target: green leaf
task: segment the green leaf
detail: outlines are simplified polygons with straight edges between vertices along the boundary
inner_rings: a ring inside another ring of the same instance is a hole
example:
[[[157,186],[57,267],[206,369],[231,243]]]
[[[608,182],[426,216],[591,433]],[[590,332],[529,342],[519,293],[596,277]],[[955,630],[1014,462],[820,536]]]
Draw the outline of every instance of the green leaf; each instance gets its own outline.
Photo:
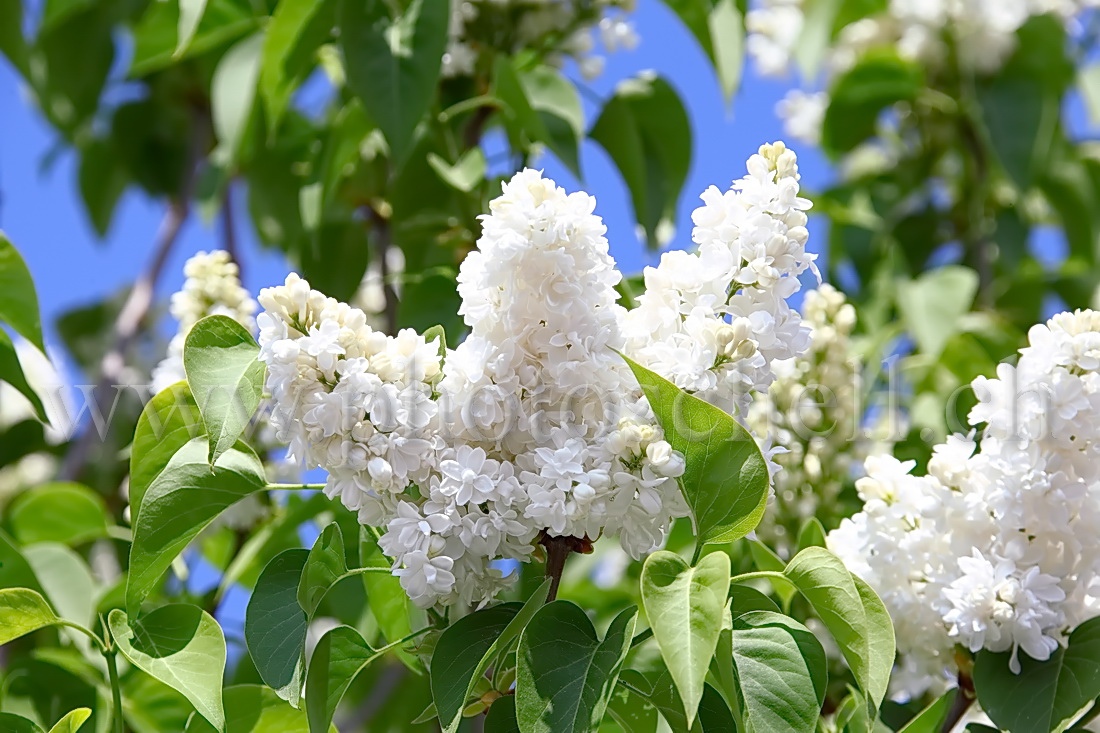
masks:
[[[452,166],[444,158],[434,153],[428,153],[427,158],[428,163],[442,180],[457,190],[466,193],[473,191],[479,184],[485,180],[486,162],[482,148],[478,147],[466,151]]]
[[[68,713],[51,728],[49,733],[77,733],[93,712],[88,708],[77,708]]]
[[[186,383],[182,381],[161,391],[146,404],[138,420],[130,453],[129,497],[131,510],[131,525],[136,525],[141,504],[146,491],[168,464],[177,451],[193,439],[205,434],[197,405]]]
[[[12,713],[4,713],[0,712],[0,729],[8,733],[43,733],[42,729],[32,721]]]
[[[313,67],[316,49],[332,34],[337,4],[336,0],[280,0],[266,30],[259,82],[259,90],[265,106],[269,137],[274,135],[295,89]]]
[[[742,699],[745,733],[814,733],[827,686],[828,672],[827,659],[820,643],[809,630],[793,619],[773,612],[755,611],[736,618],[731,634],[734,666]]]
[[[619,83],[613,97],[606,103],[589,136],[605,149],[618,168],[630,192],[635,216],[645,233],[648,247],[654,251],[671,239],[676,209],[688,171],[692,154],[691,126],[685,109],[675,90],[663,79],[649,74]]]
[[[32,569],[20,551],[9,536],[0,529],[0,587],[23,587],[35,590],[42,590],[41,586]]]
[[[975,659],[974,682],[979,703],[998,728],[1013,733],[1062,733],[1100,696],[1100,616],[1082,623],[1069,635],[1067,647],[1058,647],[1047,661],[1039,662],[1019,651],[1020,673],[1014,674],[1010,668],[1010,660],[1015,653],[980,651]]]
[[[976,91],[981,114],[993,151],[1009,176],[1021,189],[1026,190],[1043,170],[1051,165],[1051,151],[1061,136],[1059,120],[1064,92],[1073,79],[1074,65],[1066,56],[1067,39],[1064,26],[1053,17],[1034,16],[1018,31],[1017,48],[998,74],[979,83]]]
[[[484,725],[484,733],[520,733],[515,708],[515,697],[511,695],[506,695],[495,700],[487,713]]]
[[[812,547],[801,551],[787,565],[784,574],[810,603],[837,643],[860,688],[866,693],[868,706],[876,711],[884,696],[895,653],[893,629],[884,607],[869,586],[855,578],[837,557],[824,548]]]
[[[413,616],[424,622],[416,624],[418,629],[426,624],[425,612],[412,604],[400,583],[400,578],[387,573],[364,573],[362,577],[366,591],[368,606],[386,641],[393,642],[408,636],[413,630]],[[364,567],[392,568],[392,561],[382,553],[369,529],[365,527],[360,531],[359,552],[359,563]],[[422,672],[422,666],[416,657],[398,648],[397,655],[405,665],[418,672]]]
[[[234,45],[221,59],[215,71],[211,84],[211,99],[213,127],[219,144],[220,162],[232,168],[239,156],[251,120],[265,39],[264,32],[257,32]]]
[[[462,712],[494,658],[505,651],[520,634],[535,614],[544,604],[549,593],[550,581],[546,580],[521,607],[516,604],[505,604],[476,612],[460,619],[445,629],[436,644],[431,663],[431,686],[438,716],[445,731],[452,733],[458,729]]]
[[[239,444],[225,452],[212,467],[207,461],[208,447],[206,438],[195,438],[179,449],[145,494],[141,510],[135,523],[126,593],[126,605],[131,614],[136,615],[142,603],[158,580],[188,543],[222,511],[249,494],[264,488],[263,467],[258,457],[246,446]]]
[[[811,547],[826,547],[825,530],[820,520],[815,517],[811,517],[805,521],[800,529],[798,537],[798,549],[804,549]]]
[[[110,138],[95,137],[82,144],[78,174],[78,180],[81,196],[90,221],[98,236],[105,237],[109,230],[117,204],[130,181],[126,168],[116,154]]]
[[[304,549],[297,548],[283,551],[272,559],[261,573],[247,605],[244,630],[246,644],[260,677],[264,683],[287,697],[292,704],[296,704],[300,695],[304,662],[303,655],[308,627],[307,616],[297,601],[298,590],[310,552]]]
[[[686,393],[655,373],[624,357],[638,380],[671,446],[685,455],[686,469],[680,480],[684,495],[692,511],[696,534],[700,543],[724,544],[737,540],[752,531],[760,522],[767,502],[769,477],[763,456],[753,437],[728,414],[696,397]]]
[[[328,730],[337,707],[344,694],[359,673],[382,654],[371,648],[357,631],[347,626],[339,626],[330,630],[322,637],[310,658],[306,681],[306,707],[311,733],[318,733]]]
[[[1077,83],[1085,102],[1090,122],[1094,125],[1100,122],[1100,63],[1093,63],[1083,66],[1078,70]]]
[[[214,315],[200,320],[189,332],[185,342],[183,359],[188,383],[197,403],[207,434],[212,437],[209,460],[212,465],[221,454],[233,446],[241,436],[258,407],[263,392],[264,364],[258,360],[259,347],[252,335],[245,328],[228,316]]]
[[[737,583],[732,583],[730,587],[730,603],[732,618],[753,611],[768,611],[779,612],[780,608],[771,598],[755,588]]]
[[[84,486],[76,483],[47,483],[35,487],[21,494],[13,501],[8,510],[9,525],[16,540],[24,545],[41,542],[57,542],[72,545],[77,545],[109,535],[106,505],[101,496]]]
[[[880,112],[895,103],[914,100],[923,84],[923,74],[920,66],[890,53],[876,53],[866,56],[837,80],[830,91],[830,101],[824,117],[822,129],[822,146],[833,155],[848,152],[874,134]]]
[[[522,627],[517,628],[506,642],[500,643],[501,636],[517,617],[518,604],[503,604],[475,612],[459,619],[444,630],[437,643],[432,659],[430,674],[432,693],[441,726],[448,733],[456,731],[461,721],[461,713],[473,694],[474,687],[483,676],[489,662],[502,647],[517,636]],[[541,602],[530,610],[524,605],[526,623],[540,606]]]
[[[390,20],[386,3],[365,3],[354,0],[341,0],[337,22],[341,30],[340,45],[343,52],[349,89],[360,99],[371,118],[375,120],[389,144],[395,163],[399,166],[411,150],[416,127],[430,107],[435,95],[442,55],[446,48],[450,11],[449,3],[414,0],[396,20]]]
[[[575,86],[556,69],[545,65],[540,65],[528,70],[517,70],[518,80],[534,116],[528,122],[527,132],[537,141],[544,142],[557,157],[579,178],[581,174],[579,147],[585,133],[585,123],[581,102]]]
[[[807,79],[815,79],[821,71],[825,53],[832,39],[837,17],[844,0],[807,0],[803,8],[804,16],[801,30],[793,47],[793,54],[802,75]]]
[[[311,619],[325,595],[347,572],[342,535],[338,524],[333,522],[324,529],[310,551],[302,573],[297,595],[299,605]]]
[[[743,18],[735,0],[719,0],[713,3],[708,0],[664,0],[666,4],[677,14],[691,32],[714,66],[722,91],[727,100],[731,98],[738,88],[741,79],[744,37]]]
[[[40,580],[45,596],[60,618],[86,628],[94,625],[96,589],[89,567],[81,556],[66,546],[51,542],[42,542],[24,548],[24,557]],[[79,646],[86,648],[86,638],[72,634]]]
[[[306,712],[296,709],[270,689],[257,685],[234,685],[224,689],[224,703],[226,714],[225,733],[310,733]],[[214,730],[211,725],[196,714],[189,720],[184,733],[208,733]],[[331,731],[335,733],[336,729],[332,726]]]
[[[18,356],[18,353],[10,337],[6,331],[0,329],[0,380],[8,383],[27,399],[39,420],[48,424],[49,420],[40,396],[28,382]]]
[[[225,724],[222,696],[222,682],[226,658],[226,647],[221,628],[211,616],[198,607],[187,604],[172,604],[157,609],[131,623],[124,610],[116,609],[110,613],[108,622],[113,639],[119,651],[135,666],[181,693],[195,706],[196,711],[218,731],[224,730]]]
[[[629,686],[636,699],[644,700],[655,708],[674,733],[737,733],[737,724],[721,694],[710,684],[706,685],[696,721],[692,726],[688,726],[684,713],[684,706],[677,693],[671,677],[666,668],[645,675],[635,670],[623,670],[621,680]]]
[[[22,10],[23,0],[0,0],[0,53],[7,57],[16,70],[25,77],[28,75],[28,53],[27,44],[23,34],[23,15]]]
[[[207,0],[179,0],[179,17],[177,31],[178,36],[176,49],[174,54],[177,58],[185,52],[193,40],[206,9]]]
[[[922,353],[932,359],[938,358],[947,343],[958,331],[961,317],[969,311],[978,289],[978,275],[972,268],[950,265],[932,270],[911,281],[897,283],[897,303],[904,322]]]
[[[665,662],[683,702],[688,725],[693,723],[703,694],[705,681],[722,627],[730,584],[730,563],[728,555],[719,551],[705,556],[692,568],[678,554],[660,550],[646,559],[641,576],[641,594],[642,604]]]
[[[5,322],[45,354],[45,349],[43,340],[38,301],[32,277],[22,257],[4,233],[0,230],[0,321]]]
[[[234,0],[206,0],[206,6],[190,44],[179,53],[180,6],[178,2],[154,2],[149,4],[133,30],[134,47],[130,70],[132,76],[141,77],[166,68],[183,59],[198,56],[244,36],[256,28],[258,21],[253,15],[251,5]]]
[[[926,707],[903,727],[897,733],[941,733],[948,713],[951,709],[958,691],[953,689],[937,699]]]
[[[0,644],[4,644],[39,629],[62,623],[61,619],[55,614],[46,601],[38,592],[24,588],[5,588],[0,591]]]
[[[584,611],[568,601],[555,601],[540,608],[521,633],[517,654],[516,706],[519,728],[522,733],[586,733],[599,727],[623,662],[629,650],[637,615],[637,608],[626,609],[612,621],[602,642]]]

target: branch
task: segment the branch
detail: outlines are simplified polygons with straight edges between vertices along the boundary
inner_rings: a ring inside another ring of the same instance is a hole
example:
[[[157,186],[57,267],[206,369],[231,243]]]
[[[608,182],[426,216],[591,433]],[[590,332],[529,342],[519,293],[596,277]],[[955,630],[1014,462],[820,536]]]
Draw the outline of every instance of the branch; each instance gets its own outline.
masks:
[[[388,220],[380,214],[372,207],[370,211],[370,218],[376,233],[375,240],[376,256],[379,261],[379,269],[384,298],[384,316],[386,333],[390,335],[396,335],[398,320],[398,311],[399,299],[390,277],[389,267],[387,255],[392,244],[392,234]]]
[[[206,144],[206,121],[196,118],[188,158],[178,196],[170,200],[155,241],[153,258],[148,267],[137,279],[119,313],[113,329],[113,343],[100,362],[99,379],[89,398],[98,401],[98,396],[114,385],[118,385],[124,372],[126,356],[152,306],[157,283],[190,212],[190,202],[199,162]],[[97,436],[94,424],[88,425],[67,454],[60,472],[60,480],[74,481],[83,469]]]
[[[958,692],[941,728],[941,733],[950,733],[964,716],[974,702],[976,696],[972,678],[967,671],[960,669],[958,676]]]
[[[550,603],[556,599],[558,590],[564,570],[565,563],[570,553],[589,554],[593,552],[593,542],[587,536],[580,538],[569,536],[550,536],[544,529],[540,535],[539,542],[546,549],[546,577],[551,579],[551,585],[545,603]]]

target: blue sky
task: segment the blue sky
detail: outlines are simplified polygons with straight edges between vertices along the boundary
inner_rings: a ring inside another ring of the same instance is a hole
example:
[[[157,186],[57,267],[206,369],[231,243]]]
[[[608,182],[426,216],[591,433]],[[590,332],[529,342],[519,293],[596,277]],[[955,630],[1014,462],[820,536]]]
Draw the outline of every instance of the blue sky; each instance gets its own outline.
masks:
[[[71,308],[96,301],[131,284],[152,257],[151,246],[163,213],[163,204],[134,191],[123,197],[108,237],[100,241],[88,223],[77,191],[75,156],[65,151],[45,170],[42,162],[57,144],[56,137],[27,100],[11,67],[0,59],[0,225],[24,255],[38,287],[48,339],[53,335],[54,318]],[[744,160],[762,143],[782,138],[781,124],[774,115],[775,102],[784,94],[787,84],[761,80],[748,68],[740,93],[729,106],[723,100],[711,65],[691,35],[660,0],[640,0],[634,20],[642,42],[635,50],[610,56],[603,76],[587,86],[606,98],[619,80],[653,68],[677,89],[689,111],[693,128],[694,157],[679,209],[677,235],[672,246],[682,247],[690,240],[690,214],[703,190],[712,183],[722,188],[743,174]],[[637,240],[627,191],[609,158],[597,144],[587,143],[582,151],[583,184],[548,156],[539,163],[549,175],[571,190],[582,187],[597,197],[597,212],[605,218],[612,252],[624,272],[634,272],[655,261]],[[252,234],[244,211],[237,217],[246,287],[253,291],[281,281],[289,267],[275,251],[261,249]],[[218,229],[194,215],[188,224],[159,283],[158,296],[162,301],[183,282],[182,263],[195,251],[219,247]],[[818,188],[829,176],[828,167],[818,151],[798,146],[805,184]],[[595,121],[596,106],[587,94],[583,96],[589,121]],[[811,247],[816,250],[824,243],[812,235]],[[574,79],[579,78],[574,68],[566,71]]]

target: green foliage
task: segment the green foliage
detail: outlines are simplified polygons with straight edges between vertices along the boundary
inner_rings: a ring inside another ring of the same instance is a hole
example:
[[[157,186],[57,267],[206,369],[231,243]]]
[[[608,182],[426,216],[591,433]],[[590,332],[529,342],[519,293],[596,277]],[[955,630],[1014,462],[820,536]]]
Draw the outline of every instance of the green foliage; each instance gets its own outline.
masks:
[[[298,588],[303,579],[303,571],[311,553],[303,549],[288,549],[277,555],[269,562],[260,575],[248,603],[245,620],[245,638],[250,655],[263,682],[296,705],[300,696],[304,662],[303,652],[308,626],[307,614],[298,602]]]
[[[306,705],[310,733],[322,733],[328,730],[340,700],[354,680],[368,665],[381,656],[380,652],[372,649],[357,631],[349,627],[339,626],[328,631],[319,641],[310,659],[306,680]]]
[[[620,83],[613,96],[604,106],[590,133],[591,137],[605,149],[618,168],[630,192],[635,215],[645,232],[648,246],[655,250],[667,243],[671,235],[669,230],[687,173],[692,151],[691,125],[679,97],[667,81],[655,76],[642,76]]]
[[[666,664],[683,702],[688,725],[693,724],[704,690],[704,684],[728,610],[726,602],[729,589],[730,565],[728,556],[720,552],[707,554],[694,568],[674,553],[663,551],[650,555],[646,560],[641,577],[641,591],[642,605]]]
[[[686,457],[686,470],[680,480],[687,503],[691,508],[697,537],[700,544],[721,544],[731,542],[748,534],[760,523],[767,500],[769,480],[763,456],[753,437],[727,413],[685,392],[653,372],[624,357],[638,380],[670,444]]]
[[[338,20],[341,30],[340,44],[344,55],[348,84],[363,104],[368,114],[380,127],[398,164],[410,153],[416,128],[432,103],[440,70],[440,59],[445,49],[450,8],[444,3],[415,0],[395,19],[390,19],[388,6],[382,3],[366,4],[345,0],[340,1]]]
[[[42,596],[35,591],[23,588],[5,588],[0,591],[0,622],[0,644],[5,644],[24,635],[45,627],[62,623]]]
[[[137,619],[129,618],[124,611],[117,609],[111,612],[108,620],[111,636],[118,650],[130,663],[184,695],[194,706],[196,711],[218,731],[224,730],[225,718],[221,689],[226,657],[226,646],[221,628],[211,616],[200,608],[187,604],[171,604],[157,609]]]
[[[731,635],[734,668],[742,703],[742,720],[746,731],[761,733],[812,732],[816,730],[821,706],[824,700],[828,670],[824,649],[814,635],[800,623],[780,614],[767,611],[753,611],[734,618]]]
[[[30,273],[21,256],[7,237],[0,230],[0,321],[7,324],[41,351],[45,352],[37,296]]]
[[[187,335],[183,357],[188,383],[200,411],[207,434],[210,438],[210,464],[214,465],[218,458],[238,441],[258,407],[263,389],[264,365],[258,361],[259,347],[249,332],[229,316],[215,315],[205,318],[194,326]]]
[[[923,83],[921,68],[917,65],[886,52],[864,58],[836,81],[830,91],[830,103],[822,126],[822,146],[835,154],[848,152],[874,134],[879,115],[886,108],[897,103],[914,101]]]
[[[1100,696],[1100,618],[1094,618],[1082,624],[1070,634],[1067,646],[1056,649],[1046,661],[1038,662],[1021,651],[996,653],[982,650],[977,656],[974,668],[974,685],[982,708],[999,728],[1012,733],[1034,733],[1067,730]],[[1021,672],[1012,673],[1009,658],[1018,653]]]
[[[24,546],[39,542],[58,542],[73,545],[79,545],[108,535],[108,521],[107,511],[103,498],[88,488],[77,483],[45,483],[20,494],[7,510],[7,522],[14,538]]]
[[[534,615],[520,636],[517,654],[516,701],[518,728],[523,733],[583,733],[598,728],[602,720],[621,667],[629,649],[637,615],[637,608],[626,609],[613,620],[602,640],[581,608],[567,601],[555,601],[544,606]]]
[[[164,469],[150,485],[142,500],[142,506],[133,528],[134,536],[130,551],[130,567],[126,589],[126,608],[131,615],[137,614],[143,601],[175,558],[191,540],[222,511],[246,496],[264,487],[263,466],[253,451],[242,444],[226,450],[212,466],[207,459],[209,448],[206,438],[194,438],[177,451]]]
[[[297,709],[278,697],[271,689],[257,685],[235,685],[224,688],[224,704],[226,712],[225,733],[310,733],[306,712]],[[205,733],[216,730],[203,718],[193,714],[188,723],[184,733]],[[335,728],[330,729],[335,733]]]
[[[839,559],[823,548],[811,547],[798,553],[788,564],[783,574],[811,604],[818,616],[831,633],[867,699],[867,704],[873,713],[884,698],[895,655],[893,626],[882,602],[870,587],[850,573]]]
[[[137,423],[130,452],[130,477],[128,490],[131,508],[131,523],[135,525],[145,493],[179,450],[193,439],[205,434],[198,408],[186,382],[180,382],[156,394],[144,407]]]

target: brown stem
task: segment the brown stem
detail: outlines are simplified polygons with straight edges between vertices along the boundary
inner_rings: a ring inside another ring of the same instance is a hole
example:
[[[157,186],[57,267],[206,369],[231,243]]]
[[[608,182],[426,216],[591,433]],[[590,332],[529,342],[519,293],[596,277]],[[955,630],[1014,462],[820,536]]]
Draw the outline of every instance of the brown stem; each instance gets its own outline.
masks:
[[[543,531],[538,542],[546,549],[546,568],[545,577],[551,578],[551,585],[545,603],[550,603],[556,599],[566,561],[570,553],[589,554],[593,551],[593,543],[587,536],[580,538],[569,536],[551,536]]]
[[[488,105],[484,105],[477,108],[473,113],[463,133],[463,144],[466,149],[473,149],[479,145],[486,124],[494,111],[494,108]]]
[[[397,331],[399,298],[391,280],[387,255],[392,245],[392,236],[389,221],[372,208],[370,212],[370,219],[374,226],[376,256],[379,262],[379,270],[382,284],[384,299],[384,314],[386,333],[395,336]]]
[[[941,733],[950,733],[964,716],[974,702],[976,696],[972,678],[967,671],[960,670],[958,677],[958,691],[941,729]]]

